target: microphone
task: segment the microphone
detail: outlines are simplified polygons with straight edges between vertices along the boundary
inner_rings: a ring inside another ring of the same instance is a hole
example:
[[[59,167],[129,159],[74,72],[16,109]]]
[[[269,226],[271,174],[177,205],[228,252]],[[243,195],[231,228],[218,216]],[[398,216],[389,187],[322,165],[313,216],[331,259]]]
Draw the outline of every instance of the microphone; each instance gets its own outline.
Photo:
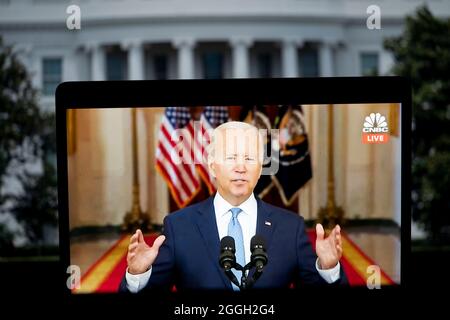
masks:
[[[226,271],[228,271],[235,267],[236,263],[235,248],[235,243],[234,239],[230,236],[226,236],[221,239],[221,252],[219,258],[219,263],[222,268]]]
[[[234,239],[230,236],[226,236],[221,239],[221,250],[219,258],[219,265],[223,268],[226,275],[232,283],[239,287],[241,287],[236,277],[231,269],[236,267],[235,244]]]
[[[268,257],[266,251],[264,238],[258,235],[256,235],[252,237],[250,246],[251,252],[251,262],[256,268],[256,272],[261,273],[264,267],[267,263],[268,261]]]

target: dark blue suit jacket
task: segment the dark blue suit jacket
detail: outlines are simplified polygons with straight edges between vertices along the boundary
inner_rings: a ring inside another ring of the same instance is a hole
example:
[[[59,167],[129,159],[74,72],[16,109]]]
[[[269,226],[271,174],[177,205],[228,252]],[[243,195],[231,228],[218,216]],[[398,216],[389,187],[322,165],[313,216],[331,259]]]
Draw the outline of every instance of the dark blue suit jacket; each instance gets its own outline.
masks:
[[[164,221],[164,234],[166,238],[153,265],[150,279],[146,288],[170,289],[174,284],[179,290],[186,289],[209,289],[232,290],[231,282],[224,273],[219,264],[220,242],[215,216],[213,202],[214,196],[206,200],[175,212],[167,216]],[[257,198],[257,228],[256,233],[265,239],[268,257],[268,263],[265,267],[262,275],[256,282],[253,288],[288,288],[293,282],[297,287],[306,284],[322,285],[327,284],[318,273],[315,267],[316,256],[305,230],[304,219],[298,215],[288,211],[268,204]],[[347,283],[341,266],[341,276],[337,283]],[[120,287],[120,291],[127,291],[124,276]]]

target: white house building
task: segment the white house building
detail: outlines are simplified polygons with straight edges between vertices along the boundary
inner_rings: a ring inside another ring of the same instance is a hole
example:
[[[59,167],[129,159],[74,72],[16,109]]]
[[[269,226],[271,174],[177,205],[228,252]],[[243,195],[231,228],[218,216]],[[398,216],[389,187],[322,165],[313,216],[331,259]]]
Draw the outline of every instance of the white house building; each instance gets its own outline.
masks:
[[[31,73],[34,85],[41,90],[42,104],[52,107],[54,88],[60,81],[84,80],[223,78],[322,76],[356,76],[370,73],[387,74],[392,64],[392,57],[383,48],[383,39],[400,34],[404,25],[404,18],[425,2],[436,16],[450,17],[450,5],[448,1],[382,0],[375,1],[337,0],[251,0],[245,1],[185,0],[119,0],[115,1],[97,0],[58,1],[54,0],[0,0],[0,33],[6,44],[14,46]],[[66,9],[71,5],[77,5],[80,10],[80,29],[69,30],[66,21],[72,13]],[[368,25],[378,19],[378,8],[380,29],[369,29]]]
[[[34,86],[39,89],[41,106],[51,110],[54,106],[55,87],[62,81],[221,78],[340,76],[358,76],[368,74],[389,74],[393,61],[391,54],[383,49],[383,39],[400,35],[403,29],[405,16],[412,13],[424,2],[437,17],[450,17],[450,1],[440,0],[419,1],[413,0],[313,0],[230,0],[226,1],[208,0],[79,0],[75,1],[53,0],[0,0],[0,35],[5,43],[13,47],[31,74]],[[73,19],[73,11],[67,10],[70,5],[76,5],[80,13],[80,29],[68,29],[67,18]],[[153,121],[149,128],[158,128]],[[168,211],[164,203],[164,214]]]

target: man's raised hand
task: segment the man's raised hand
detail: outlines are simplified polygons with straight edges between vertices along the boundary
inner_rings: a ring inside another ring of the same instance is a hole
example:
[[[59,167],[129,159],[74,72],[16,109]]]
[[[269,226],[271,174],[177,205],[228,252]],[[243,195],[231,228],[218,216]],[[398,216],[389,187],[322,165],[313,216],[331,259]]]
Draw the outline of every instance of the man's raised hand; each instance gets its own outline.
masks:
[[[342,256],[342,243],[340,231],[341,231],[340,226],[336,225],[329,235],[329,236],[325,238],[325,232],[321,224],[316,224],[316,253],[319,259],[319,265],[321,269],[330,269],[336,266],[338,262]]]
[[[130,239],[130,243],[128,247],[127,261],[128,267],[128,272],[131,274],[140,274],[146,272],[151,266],[154,262],[158,254],[159,249],[165,239],[165,235],[161,235],[156,238],[152,246],[147,245],[145,241],[141,230],[138,229],[132,236]]]

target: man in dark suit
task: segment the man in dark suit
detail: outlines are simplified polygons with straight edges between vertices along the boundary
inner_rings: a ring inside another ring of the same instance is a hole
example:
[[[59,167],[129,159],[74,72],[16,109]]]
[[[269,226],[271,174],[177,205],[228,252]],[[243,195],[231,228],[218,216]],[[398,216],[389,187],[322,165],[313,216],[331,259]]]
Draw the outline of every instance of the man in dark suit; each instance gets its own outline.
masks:
[[[164,221],[164,233],[155,240],[153,247],[147,246],[140,229],[131,237],[127,258],[128,268],[120,287],[122,291],[137,292],[145,288],[170,289],[174,284],[178,290],[187,289],[206,289],[239,290],[225,275],[219,264],[220,239],[230,234],[236,241],[236,261],[243,266],[250,261],[250,240],[255,234],[264,238],[267,250],[268,260],[261,277],[256,281],[254,288],[287,288],[293,283],[298,285],[307,284],[320,285],[336,283],[347,283],[339,261],[342,255],[342,245],[339,225],[335,227],[327,238],[320,223],[316,227],[316,255],[306,234],[303,218],[285,210],[265,203],[254,196],[253,191],[262,172],[263,146],[262,137],[254,126],[240,122],[227,122],[215,129],[208,150],[208,162],[209,168],[217,183],[217,194],[202,202],[180,210],[167,216]]]

